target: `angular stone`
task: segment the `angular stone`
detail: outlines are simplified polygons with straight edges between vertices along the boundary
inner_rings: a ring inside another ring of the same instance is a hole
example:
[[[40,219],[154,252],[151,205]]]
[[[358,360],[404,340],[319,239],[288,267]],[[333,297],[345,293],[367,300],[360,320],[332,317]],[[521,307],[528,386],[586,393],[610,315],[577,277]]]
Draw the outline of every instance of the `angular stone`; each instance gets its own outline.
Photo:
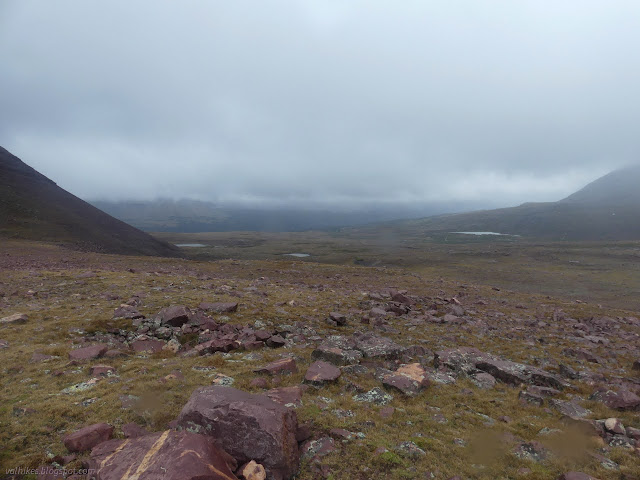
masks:
[[[505,383],[516,386],[527,382],[529,378],[525,365],[514,362],[494,359],[480,360],[476,365],[477,368],[490,374],[499,380]]]
[[[470,377],[471,381],[478,387],[482,389],[490,389],[494,387],[496,383],[496,379],[492,375],[485,372],[478,372],[480,373],[471,374]]]
[[[190,310],[185,306],[180,305],[178,306],[172,306],[162,309],[158,314],[157,318],[159,318],[161,325],[168,325],[174,327],[180,327],[184,324],[188,322],[191,314]]]
[[[108,346],[104,344],[98,344],[90,346],[72,350],[69,353],[69,359],[77,361],[85,361],[94,359],[102,357],[108,350]]]
[[[571,418],[577,419],[586,417],[592,414],[591,411],[573,402],[554,399],[549,400],[550,405],[564,415]]]
[[[399,391],[408,396],[414,396],[421,392],[425,387],[418,382],[406,376],[397,374],[392,374],[384,377],[382,382],[385,387],[391,388]]]
[[[381,359],[386,359],[393,360],[399,358],[406,349],[399,345],[389,338],[379,336],[370,332],[363,334],[354,334],[354,340],[356,345],[356,349],[362,351],[364,358]]]
[[[273,348],[278,348],[283,347],[286,343],[285,339],[282,336],[278,335],[274,335],[267,339],[265,343],[270,347]]]
[[[626,430],[620,419],[614,418],[609,418],[604,421],[604,426],[607,431],[619,435],[625,435]]]
[[[17,313],[0,319],[0,325],[11,324],[23,324],[27,322],[28,318],[27,314]]]
[[[1,339],[0,340],[0,349],[4,349],[9,347],[9,342],[7,340]]]
[[[434,356],[434,365],[436,368],[443,366],[458,373],[470,373],[476,371],[476,365],[479,361],[492,358],[489,355],[475,348],[469,347],[459,347],[459,348],[443,350],[435,353]]]
[[[269,390],[265,392],[265,395],[274,401],[288,407],[298,407],[302,405],[302,388],[299,386],[293,386],[291,387],[282,387]]]
[[[317,349],[312,352],[312,359],[322,360],[337,365],[351,365],[359,363],[363,356],[361,352],[357,350],[343,350],[339,348],[321,344]]]
[[[202,432],[215,438],[223,448],[241,463],[253,460],[264,465],[269,478],[288,479],[298,471],[298,447],[296,439],[297,425],[297,418],[294,410],[281,405],[262,395],[256,395],[241,391],[234,388],[213,386],[196,389],[182,410],[177,420],[179,426],[191,431]]]
[[[123,304],[116,308],[113,315],[113,319],[117,319],[121,318],[126,319],[140,319],[145,318],[134,306]]]
[[[305,375],[305,382],[311,383],[317,386],[321,386],[326,383],[335,381],[340,377],[341,373],[340,369],[329,363],[322,361],[316,361],[310,365]]]
[[[264,373],[272,375],[287,373],[295,373],[298,371],[295,359],[290,357],[286,357],[275,361],[263,367],[253,370],[257,373]]]
[[[169,430],[126,440],[117,439],[102,443],[92,450],[88,468],[95,469],[95,480],[120,480],[126,478],[152,480],[170,479],[193,480],[238,480],[233,473],[237,464],[233,458],[216,445],[215,439],[204,435]]]
[[[589,399],[599,401],[611,409],[622,410],[630,410],[632,411],[640,409],[640,397],[633,393],[625,389],[621,389],[617,391],[611,390],[597,390]]]
[[[212,303],[208,302],[202,302],[198,308],[206,311],[220,314],[223,313],[232,313],[237,311],[238,306],[238,302],[216,302]]]
[[[265,468],[261,465],[252,460],[252,461],[248,463],[243,466],[238,470],[238,474],[245,480],[266,480],[267,477]]]
[[[336,312],[331,312],[329,315],[329,319],[334,322],[337,324],[335,325],[341,326],[345,325],[347,321],[347,317],[344,314]]]
[[[162,351],[164,346],[165,346],[165,342],[160,340],[154,340],[151,339],[147,340],[137,340],[131,343],[131,348],[137,353],[143,352],[147,352],[156,353]]]
[[[115,373],[115,368],[111,366],[105,365],[95,365],[90,368],[90,375],[95,376],[107,376],[111,374]]]
[[[100,423],[88,426],[63,437],[63,442],[66,448],[71,452],[81,452],[89,450],[95,446],[112,438],[114,427],[105,423]]]

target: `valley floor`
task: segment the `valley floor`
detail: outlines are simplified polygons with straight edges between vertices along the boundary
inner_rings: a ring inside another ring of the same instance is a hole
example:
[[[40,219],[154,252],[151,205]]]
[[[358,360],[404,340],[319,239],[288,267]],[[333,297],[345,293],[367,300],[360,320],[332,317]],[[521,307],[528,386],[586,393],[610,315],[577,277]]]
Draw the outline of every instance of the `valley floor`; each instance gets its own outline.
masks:
[[[295,386],[298,423],[308,426],[309,437],[299,445],[303,453],[298,478],[373,479],[461,478],[466,479],[555,479],[565,471],[581,471],[601,480],[640,478],[640,451],[638,447],[640,372],[633,363],[640,361],[640,322],[634,301],[617,282],[635,282],[635,270],[628,270],[630,280],[613,279],[599,287],[600,300],[577,294],[565,269],[579,270],[587,286],[596,282],[586,278],[601,267],[582,250],[562,254],[560,274],[537,267],[518,271],[517,245],[508,243],[488,253],[482,261],[477,252],[487,250],[486,244],[437,247],[432,260],[401,267],[341,265],[280,256],[284,253],[313,253],[313,245],[297,244],[292,252],[275,249],[273,260],[197,260],[164,259],[79,253],[39,243],[4,241],[0,244],[0,318],[23,313],[27,322],[0,324],[0,473],[19,467],[38,467],[68,455],[61,437],[86,425],[105,422],[115,426],[115,436],[122,437],[124,424],[135,423],[149,431],[163,431],[174,421],[196,387],[221,383],[258,394]],[[182,304],[196,313],[202,302],[239,303],[236,312],[208,313],[216,323],[265,330],[284,339],[283,346],[186,355],[210,336],[198,330],[182,335],[113,316],[125,302],[151,320],[165,307]],[[332,334],[357,344],[364,357],[342,368],[339,379],[317,385],[304,381],[313,354]],[[130,348],[143,330],[148,338],[166,341],[168,334],[179,341],[179,351],[138,352]],[[81,361],[69,359],[70,352],[99,342],[124,355]],[[295,359],[295,373],[258,374],[254,370],[287,356]],[[373,248],[360,254],[352,247],[359,263],[379,265],[385,251]],[[407,364],[421,376],[393,386],[399,367]],[[381,355],[358,344],[364,336],[394,349]],[[614,434],[597,421],[617,417],[627,429]],[[444,266],[445,250],[450,258],[473,258],[471,266]],[[562,289],[556,296],[538,282],[553,276]],[[114,370],[106,376],[91,374],[91,367],[106,364]],[[363,395],[375,389],[390,395],[387,403]],[[89,454],[79,454],[67,467],[76,469]],[[530,247],[527,259],[535,258],[547,247]],[[626,397],[623,402],[602,395],[607,390]],[[205,238],[192,236],[182,243],[208,243]],[[616,271],[608,265],[606,273],[597,273],[599,281]],[[462,355],[461,347],[473,347],[480,352]],[[544,251],[539,262],[553,263]],[[627,247],[626,254],[635,256],[635,246]],[[479,268],[491,259],[491,271]],[[400,259],[411,259],[411,248]]]

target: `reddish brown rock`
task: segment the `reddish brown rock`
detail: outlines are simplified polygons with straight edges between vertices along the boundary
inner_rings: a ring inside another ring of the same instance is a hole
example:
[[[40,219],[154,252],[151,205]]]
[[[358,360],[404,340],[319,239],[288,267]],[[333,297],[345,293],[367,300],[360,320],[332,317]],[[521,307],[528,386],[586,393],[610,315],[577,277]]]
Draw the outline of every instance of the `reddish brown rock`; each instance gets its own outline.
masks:
[[[95,365],[90,368],[90,375],[95,376],[107,376],[111,374],[115,373],[115,368],[111,366],[105,365]]]
[[[166,325],[174,327],[180,327],[184,324],[188,322],[191,314],[190,310],[185,306],[179,305],[181,306],[171,306],[163,309],[158,313],[158,317],[162,325]]]
[[[69,353],[69,359],[77,361],[85,361],[94,359],[102,357],[108,350],[108,346],[103,344],[98,344],[90,346],[72,350]]]
[[[362,352],[356,350],[354,341],[350,338],[343,336],[328,336],[312,353],[313,360],[322,360],[337,365],[351,365],[359,363],[363,356]]]
[[[275,361],[263,367],[253,370],[257,373],[264,373],[272,375],[287,373],[297,373],[297,367],[295,359],[287,357]]]
[[[160,340],[155,340],[149,339],[147,340],[137,340],[131,343],[131,348],[137,353],[145,352],[149,352],[154,353],[162,351],[166,343]]]
[[[0,340],[0,349],[4,349],[9,347],[9,342],[7,340],[1,339]]]
[[[389,407],[383,407],[379,412],[379,416],[380,414],[381,418],[387,419],[392,417],[395,412],[395,408],[393,407],[387,406]]]
[[[279,479],[289,479],[298,471],[299,453],[296,439],[297,419],[295,411],[271,400],[263,395],[256,395],[241,391],[234,388],[213,386],[196,389],[178,417],[178,425],[182,428],[211,435],[220,443],[221,447],[241,463],[254,460],[264,466],[270,478]]]
[[[283,347],[286,343],[285,339],[282,336],[278,335],[274,335],[267,339],[265,343],[270,347],[273,348],[278,348]]]
[[[414,396],[430,385],[430,382],[426,376],[426,372],[419,363],[412,363],[414,364],[403,365],[394,373],[384,377],[382,382],[384,386],[398,390],[408,396]]]
[[[283,405],[297,407],[302,406],[302,397],[303,389],[299,386],[294,386],[290,387],[283,387],[272,389],[266,392],[265,395],[274,401]]]
[[[380,336],[370,332],[363,334],[356,333],[353,337],[356,345],[356,349],[362,352],[362,353],[365,358],[393,360],[399,358],[406,349],[399,345],[389,338]]]
[[[633,393],[625,389],[618,390],[597,390],[589,399],[599,401],[611,409],[622,410],[640,410],[640,397]]]
[[[215,302],[217,303],[202,302],[199,306],[200,309],[210,312],[217,313],[232,313],[237,311],[238,306],[238,302]]]
[[[66,448],[71,452],[81,452],[89,450],[95,446],[112,438],[114,427],[105,423],[100,423],[85,427],[73,433],[67,435],[63,438],[63,442]]]
[[[343,326],[345,325],[347,321],[347,317],[343,314],[338,312],[331,312],[329,315],[329,319],[337,325],[339,326]]]
[[[89,465],[89,469],[95,469],[95,480],[120,480],[124,478],[152,480],[172,479],[191,480],[238,480],[233,473],[237,465],[234,459],[216,445],[215,439],[207,436],[192,433],[167,430],[165,431],[125,440],[113,440],[100,444],[92,450]]]
[[[341,373],[340,369],[329,363],[322,361],[316,361],[309,367],[305,375],[305,381],[320,387],[326,383],[335,381],[340,377]]]
[[[251,386],[259,388],[264,388],[262,389],[268,388],[268,384],[267,380],[263,377],[257,377],[259,378],[254,378],[250,383]]]
[[[128,354],[121,350],[115,349],[110,349],[112,350],[108,350],[104,355],[104,358],[116,358],[125,356]]]
[[[126,304],[123,304],[116,308],[113,315],[114,320],[115,319],[121,318],[126,319],[140,319],[145,317],[134,307]]]

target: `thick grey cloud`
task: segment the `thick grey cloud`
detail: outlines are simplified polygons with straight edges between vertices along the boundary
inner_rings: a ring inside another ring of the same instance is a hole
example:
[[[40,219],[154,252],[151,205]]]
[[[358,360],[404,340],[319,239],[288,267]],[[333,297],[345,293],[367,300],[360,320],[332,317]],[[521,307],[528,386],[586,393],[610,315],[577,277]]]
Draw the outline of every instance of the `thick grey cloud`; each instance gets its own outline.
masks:
[[[638,160],[637,126],[640,122],[640,58],[636,52],[640,39],[640,3],[636,1],[565,0],[561,2],[494,0],[401,1],[348,0],[200,1],[93,1],[4,0],[0,5],[0,143],[69,190],[87,199],[186,197],[228,202],[283,204],[361,205],[376,202],[476,201],[480,205],[513,204],[526,201],[558,199],[612,169]]]

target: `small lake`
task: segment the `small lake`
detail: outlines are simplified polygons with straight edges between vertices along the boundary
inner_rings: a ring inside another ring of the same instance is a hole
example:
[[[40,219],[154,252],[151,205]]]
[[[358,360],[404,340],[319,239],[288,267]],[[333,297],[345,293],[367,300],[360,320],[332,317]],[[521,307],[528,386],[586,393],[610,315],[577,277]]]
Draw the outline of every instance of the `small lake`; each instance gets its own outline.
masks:
[[[178,247],[206,247],[209,245],[197,243],[184,243],[182,244],[174,244]]]
[[[287,256],[300,257],[298,258],[306,257],[310,257],[310,254],[302,253],[290,253],[286,254],[283,254]]]
[[[461,234],[472,235],[481,236],[485,235],[506,236],[518,236],[520,235],[515,235],[499,233],[495,232],[487,232],[479,231],[475,232],[467,231],[463,231],[461,232],[449,232],[452,233]]]

